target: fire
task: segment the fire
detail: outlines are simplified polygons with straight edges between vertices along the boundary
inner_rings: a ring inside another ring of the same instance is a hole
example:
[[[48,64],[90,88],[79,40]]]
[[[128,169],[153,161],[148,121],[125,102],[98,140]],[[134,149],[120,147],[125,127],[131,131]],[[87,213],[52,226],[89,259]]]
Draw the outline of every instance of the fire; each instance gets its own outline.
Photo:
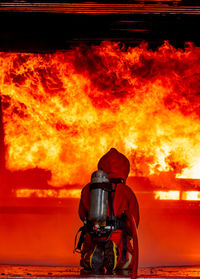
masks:
[[[6,157],[7,168],[12,171],[38,168],[50,170],[52,175],[49,185],[60,186],[67,184],[84,184],[96,168],[98,159],[111,147],[115,147],[127,155],[131,163],[131,175],[148,176],[162,172],[171,172],[178,177],[200,178],[200,145],[199,135],[200,125],[199,102],[200,72],[200,48],[188,44],[185,49],[175,49],[166,42],[161,47],[154,51],[148,49],[146,45],[126,49],[120,47],[118,43],[104,42],[99,46],[83,47],[73,49],[69,51],[43,54],[23,53],[0,53],[1,89],[1,95],[3,103],[3,119],[5,131]]]
[[[170,190],[172,191],[154,191],[154,198],[157,200],[176,200],[193,201],[200,201],[200,191],[187,191],[179,192],[181,191],[176,191]]]
[[[183,193],[182,198],[183,200],[194,201],[200,201],[200,192],[198,191],[187,191]]]
[[[21,198],[28,198],[32,197],[39,198],[56,198],[60,199],[71,198],[77,198],[79,199],[81,194],[81,190],[79,189],[61,189],[57,190],[47,189],[17,189],[16,192],[16,197]],[[195,201],[200,201],[200,191],[182,191],[184,192],[170,190],[172,191],[154,191],[154,196],[155,200],[176,200]]]
[[[68,190],[66,189],[55,190],[49,189],[20,189],[16,190],[16,197],[21,198],[37,197],[38,198],[62,198],[60,199],[67,198],[80,198],[81,190],[79,189]]]
[[[155,199],[164,200],[179,200],[180,198],[180,191],[156,191],[154,192],[155,196]]]

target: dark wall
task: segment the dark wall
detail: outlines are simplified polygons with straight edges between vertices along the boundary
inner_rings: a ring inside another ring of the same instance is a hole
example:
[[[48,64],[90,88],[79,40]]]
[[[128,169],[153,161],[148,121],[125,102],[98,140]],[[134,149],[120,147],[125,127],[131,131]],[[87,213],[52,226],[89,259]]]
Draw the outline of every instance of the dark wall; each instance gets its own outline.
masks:
[[[23,5],[15,1],[11,6],[0,4],[0,51],[50,51],[67,49],[72,46],[82,43],[93,44],[97,44],[104,40],[109,40],[120,41],[127,45],[136,45],[143,41],[148,41],[150,48],[155,48],[163,43],[164,40],[169,40],[171,44],[177,47],[183,47],[185,42],[190,41],[194,42],[196,45],[200,45],[198,33],[200,26],[200,6],[199,1],[108,1],[106,3],[116,5],[111,9],[105,8],[105,2],[105,1],[92,2],[96,4],[88,9],[82,1],[77,1],[80,5],[70,10],[70,2],[61,1],[57,8],[51,8],[55,6],[55,1],[51,1],[53,5],[44,6],[46,1],[43,1],[43,8],[33,8],[30,3],[34,3],[36,1],[30,1],[26,8],[19,8]]]

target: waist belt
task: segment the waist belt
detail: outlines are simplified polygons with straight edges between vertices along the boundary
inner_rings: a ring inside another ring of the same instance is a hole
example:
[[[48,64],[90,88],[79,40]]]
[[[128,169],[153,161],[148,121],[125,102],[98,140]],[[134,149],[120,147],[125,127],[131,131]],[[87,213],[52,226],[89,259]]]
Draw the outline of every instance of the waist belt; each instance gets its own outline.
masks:
[[[75,247],[74,252],[77,252],[77,250],[81,251],[81,247],[84,240],[84,237],[86,232],[90,233],[91,237],[97,238],[106,237],[106,240],[108,240],[110,236],[111,233],[115,230],[123,230],[124,228],[123,222],[122,218],[119,218],[114,216],[112,217],[107,217],[106,224],[106,226],[102,227],[96,229],[91,223],[87,221],[78,231],[75,238]],[[81,233],[80,236],[77,247],[76,245],[77,237],[79,232]]]
[[[112,227],[114,231],[115,230],[122,230],[123,228],[123,226],[121,218],[119,218],[114,216],[112,217],[108,217],[106,221],[106,227]]]
[[[111,233],[116,230],[122,230],[123,228],[123,224],[121,218],[119,218],[114,216],[112,217],[107,217],[106,224],[107,225],[99,227],[93,226],[88,225],[88,232],[90,233],[91,237],[96,239],[97,240],[101,241],[101,237],[106,238],[106,242],[110,237]]]

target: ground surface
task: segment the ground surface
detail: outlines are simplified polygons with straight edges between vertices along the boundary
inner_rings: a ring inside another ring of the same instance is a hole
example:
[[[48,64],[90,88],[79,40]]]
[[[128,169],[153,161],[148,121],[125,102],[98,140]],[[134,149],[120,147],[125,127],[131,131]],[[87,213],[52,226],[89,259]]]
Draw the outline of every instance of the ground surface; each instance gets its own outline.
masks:
[[[46,277],[54,278],[59,277],[59,278],[64,277],[71,277],[75,278],[80,277],[87,277],[87,274],[81,274],[79,267],[66,267],[62,266],[57,267],[51,266],[32,266],[10,265],[0,265],[0,278],[6,278],[10,277],[14,278],[33,277],[31,278]],[[196,267],[160,267],[144,268],[140,268],[138,272],[138,277],[143,278],[152,278],[156,277],[163,278],[200,278],[200,267],[194,266]],[[117,277],[119,278],[130,277],[130,273],[127,272],[126,274],[118,273],[108,277]],[[90,276],[91,278],[91,273]],[[108,276],[103,276],[106,277]]]

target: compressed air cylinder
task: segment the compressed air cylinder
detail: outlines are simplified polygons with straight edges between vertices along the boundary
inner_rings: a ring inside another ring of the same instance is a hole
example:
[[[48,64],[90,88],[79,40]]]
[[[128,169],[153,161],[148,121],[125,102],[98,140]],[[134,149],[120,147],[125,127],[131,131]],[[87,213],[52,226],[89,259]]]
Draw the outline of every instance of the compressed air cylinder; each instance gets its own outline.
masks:
[[[108,191],[102,186],[109,182],[108,174],[101,170],[98,170],[92,174],[91,180],[90,205],[89,215],[88,219],[95,225],[99,225],[100,226],[105,225],[106,220],[107,216],[108,193]]]

